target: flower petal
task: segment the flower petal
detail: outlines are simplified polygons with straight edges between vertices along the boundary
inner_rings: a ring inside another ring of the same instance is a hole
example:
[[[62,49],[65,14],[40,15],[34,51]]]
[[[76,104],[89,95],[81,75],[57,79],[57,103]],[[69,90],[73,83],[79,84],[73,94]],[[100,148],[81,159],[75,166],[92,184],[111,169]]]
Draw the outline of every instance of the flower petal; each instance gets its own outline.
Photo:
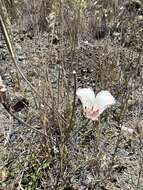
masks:
[[[98,107],[99,109],[99,115],[106,109],[112,105],[115,104],[115,98],[111,95],[112,94],[108,91],[103,90],[101,91],[96,95],[95,102],[95,107]]]
[[[99,110],[95,110],[91,109],[93,110],[89,110],[85,112],[85,116],[90,119],[94,121],[97,120],[98,120],[98,118],[99,112],[98,114]]]
[[[86,117],[94,121],[97,120],[98,120],[99,115],[107,108],[114,104],[115,104],[115,98],[111,95],[112,94],[108,91],[103,90],[96,95],[96,98],[94,92],[91,88],[78,88],[76,94],[77,96],[80,100],[83,106],[84,113],[85,117]]]
[[[92,109],[92,108],[94,105],[95,99],[95,95],[94,91],[90,88],[78,88],[76,94],[77,96],[80,100],[82,104],[84,109]]]

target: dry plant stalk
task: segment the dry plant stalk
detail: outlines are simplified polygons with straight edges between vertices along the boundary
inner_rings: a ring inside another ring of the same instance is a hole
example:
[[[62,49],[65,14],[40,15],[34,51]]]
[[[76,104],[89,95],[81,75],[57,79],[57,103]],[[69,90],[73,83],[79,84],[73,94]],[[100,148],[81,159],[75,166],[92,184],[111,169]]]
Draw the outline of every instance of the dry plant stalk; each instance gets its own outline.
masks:
[[[15,54],[13,50],[12,44],[10,39],[6,28],[4,23],[2,19],[2,17],[0,17],[0,20],[4,36],[5,36],[5,38],[10,54],[12,58],[12,60],[17,70],[22,77],[27,83],[39,98],[43,101],[43,100],[41,96],[34,86],[29,82],[21,70],[17,63]],[[62,115],[55,110],[55,112],[58,116],[59,117],[66,123],[66,122]],[[52,107],[46,102],[44,102],[46,106],[47,105],[50,109]]]
[[[120,112],[118,124],[117,125],[122,127],[119,130],[118,137],[117,135],[117,140],[115,146],[114,152],[112,156],[111,162],[106,172],[106,174],[104,180],[106,179],[106,180],[110,177],[113,165],[114,165],[114,160],[117,153],[118,148],[120,143],[120,140],[122,129],[123,124],[125,115],[127,109],[128,101],[132,91],[132,88],[130,91],[129,89],[123,97],[122,100],[122,108]],[[134,76],[135,76],[137,71],[141,64],[141,54],[138,55],[138,60],[135,67],[135,68],[136,69],[131,72],[130,73],[127,78],[126,81],[126,86],[128,90],[128,86],[129,82],[133,77]]]

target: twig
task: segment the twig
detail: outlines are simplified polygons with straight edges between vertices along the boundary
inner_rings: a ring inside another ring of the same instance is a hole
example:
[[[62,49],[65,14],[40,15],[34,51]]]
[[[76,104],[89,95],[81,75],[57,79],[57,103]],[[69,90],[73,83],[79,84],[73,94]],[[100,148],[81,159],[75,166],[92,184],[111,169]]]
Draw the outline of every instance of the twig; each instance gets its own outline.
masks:
[[[10,38],[9,37],[7,30],[0,14],[0,25],[1,23],[3,33],[8,47],[8,49],[12,58],[12,60],[15,66],[19,73],[26,82],[31,88],[35,93],[45,104],[47,106],[51,109],[53,108],[44,100],[43,99],[36,89],[27,79],[21,70],[16,61],[16,59],[13,49]],[[67,124],[67,123],[64,117],[56,110],[55,111],[55,112],[58,116],[61,120],[62,119],[65,124]]]
[[[69,128],[72,128],[72,123],[75,111],[75,107],[76,95],[76,73],[77,72],[73,71],[74,79],[74,94],[72,106],[72,112],[70,122]]]
[[[60,152],[60,176],[63,172],[63,161],[64,155],[65,145],[70,135],[71,130],[72,132],[73,126],[73,119],[75,111],[75,107],[76,95],[76,73],[77,72],[73,71],[74,79],[74,94],[72,108],[71,118],[70,119],[69,126],[65,131],[64,138],[62,140],[64,141],[61,143],[61,147],[59,148]]]
[[[2,103],[3,106],[10,115],[15,119],[24,125],[28,128],[29,128],[35,131],[36,132],[41,134],[42,135],[47,137],[47,135],[33,127],[28,124],[18,117],[13,113],[12,113],[5,103]]]
[[[140,185],[140,181],[141,175],[143,171],[143,155],[142,144],[142,140],[141,133],[138,129],[139,138],[139,142],[140,156],[140,161],[139,162],[140,168],[138,176],[137,184],[136,185],[136,189],[138,190]],[[140,125],[139,127],[140,117],[137,123],[137,127],[135,128],[139,129]]]
[[[69,136],[71,131],[72,131],[73,126],[72,125],[73,123],[73,119],[75,111],[75,107],[76,95],[76,73],[77,72],[73,71],[74,79],[74,94],[72,106],[72,111],[70,120],[69,125],[69,126],[66,131],[64,141],[63,139],[62,147],[64,145],[67,140]]]
[[[5,140],[4,145],[5,145],[9,142],[12,130],[12,126],[11,126],[13,123],[13,121],[9,122],[12,124],[8,125],[9,127],[9,131],[7,132],[6,141]],[[9,117],[10,120],[12,120],[11,114]]]
[[[112,157],[111,162],[109,166],[108,170],[105,176],[105,180],[106,179],[110,176],[110,172],[111,172],[113,166],[114,160],[115,157],[119,146],[121,133],[122,131],[123,121],[126,110],[127,109],[128,101],[129,98],[131,93],[129,89],[127,94],[126,92],[124,99],[122,101],[122,105],[124,105],[122,110],[121,110],[119,118],[121,119],[118,121],[118,125],[122,126],[121,127],[119,133],[117,137],[117,140],[115,146],[114,152]],[[136,72],[132,71],[128,77],[126,81],[126,82],[127,87],[130,80],[136,73]],[[135,71],[137,71],[138,68],[140,64],[141,55],[139,54],[137,63],[136,64]]]

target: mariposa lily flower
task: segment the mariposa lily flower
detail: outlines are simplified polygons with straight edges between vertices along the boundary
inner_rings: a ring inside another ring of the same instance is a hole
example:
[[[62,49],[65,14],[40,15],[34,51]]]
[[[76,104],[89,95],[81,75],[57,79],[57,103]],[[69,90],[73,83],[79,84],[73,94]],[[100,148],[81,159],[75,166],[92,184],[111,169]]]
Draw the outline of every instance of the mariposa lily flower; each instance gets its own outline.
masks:
[[[111,94],[109,91],[103,90],[99,92],[95,97],[95,95],[94,91],[90,88],[78,88],[76,92],[77,97],[79,98],[83,106],[84,116],[94,121],[97,120],[98,120],[98,118],[103,111],[112,105],[115,104],[115,99]]]

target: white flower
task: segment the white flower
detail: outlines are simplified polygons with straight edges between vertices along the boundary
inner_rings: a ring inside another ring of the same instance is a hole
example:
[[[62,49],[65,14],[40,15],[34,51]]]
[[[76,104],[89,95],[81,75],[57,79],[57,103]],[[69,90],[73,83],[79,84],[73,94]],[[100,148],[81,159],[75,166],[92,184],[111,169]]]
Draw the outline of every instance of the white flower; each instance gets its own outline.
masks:
[[[112,105],[115,104],[115,99],[111,94],[109,91],[103,90],[99,92],[95,97],[95,95],[94,91],[90,88],[78,88],[76,94],[77,96],[80,100],[83,106],[83,109],[85,117],[86,117],[94,121],[94,120],[98,120],[99,115],[106,109]]]

